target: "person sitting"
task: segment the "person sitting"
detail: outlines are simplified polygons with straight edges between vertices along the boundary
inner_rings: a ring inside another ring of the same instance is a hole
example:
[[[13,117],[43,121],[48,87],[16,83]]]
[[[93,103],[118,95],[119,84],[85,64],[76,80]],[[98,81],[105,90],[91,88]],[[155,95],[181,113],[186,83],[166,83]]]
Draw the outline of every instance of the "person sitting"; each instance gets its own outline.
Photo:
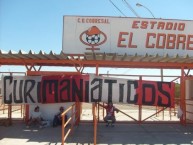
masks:
[[[58,125],[62,125],[62,119],[61,115],[64,111],[64,107],[60,107],[59,111],[60,110],[54,117],[53,122],[53,127],[57,127]],[[67,121],[67,115],[65,115],[65,121]]]
[[[116,122],[115,113],[114,114],[115,110],[118,114],[119,110],[115,107],[114,108],[112,101],[109,101],[107,105],[106,106],[102,106],[106,109],[106,117],[105,115],[104,120],[107,124],[107,127],[111,121],[111,125]]]
[[[42,128],[41,119],[42,121],[41,112],[39,110],[39,106],[37,106],[33,109],[35,110],[31,113],[31,116],[27,124],[27,128],[30,128],[28,127],[32,125],[32,123],[39,125],[39,128]]]

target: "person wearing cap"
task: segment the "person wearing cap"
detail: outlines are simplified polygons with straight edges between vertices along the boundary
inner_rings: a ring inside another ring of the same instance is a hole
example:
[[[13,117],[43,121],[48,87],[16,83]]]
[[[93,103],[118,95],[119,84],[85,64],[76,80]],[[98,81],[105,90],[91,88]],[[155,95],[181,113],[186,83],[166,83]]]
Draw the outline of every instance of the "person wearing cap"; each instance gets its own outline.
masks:
[[[61,115],[64,111],[64,107],[61,106],[59,109],[59,112],[54,116],[53,123],[53,127],[57,127],[57,126],[62,124],[62,119]],[[67,117],[65,114],[65,121],[67,121]]]
[[[39,125],[39,128],[42,128],[41,120],[42,120],[41,112],[39,110],[39,106],[37,106],[33,109],[35,110],[31,113],[31,116],[27,124],[27,128],[30,128],[28,127],[32,125],[32,123]]]

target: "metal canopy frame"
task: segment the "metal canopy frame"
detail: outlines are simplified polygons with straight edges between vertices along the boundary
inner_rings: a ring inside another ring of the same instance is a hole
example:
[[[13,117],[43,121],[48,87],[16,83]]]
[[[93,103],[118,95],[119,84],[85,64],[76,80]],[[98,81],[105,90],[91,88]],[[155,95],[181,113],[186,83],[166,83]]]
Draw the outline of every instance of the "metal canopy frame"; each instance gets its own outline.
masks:
[[[174,56],[170,56],[166,54],[165,56],[159,56],[158,54],[154,55],[147,55],[149,54],[141,55],[136,54],[134,55],[129,55],[127,54],[121,55],[110,53],[96,53],[74,54],[65,54],[64,52],[60,52],[60,54],[54,54],[52,51],[48,54],[41,51],[37,54],[36,54],[31,51],[28,53],[22,52],[21,50],[17,53],[10,51],[6,53],[0,50],[0,66],[5,65],[22,65],[26,67],[27,71],[27,75],[52,75],[56,74],[60,75],[67,74],[81,74],[85,67],[91,67],[96,68],[96,75],[99,75],[99,67],[105,67],[128,68],[142,68],[175,69],[181,69],[181,77],[177,77],[177,78],[173,80],[180,79],[180,105],[182,109],[184,114],[180,120],[180,123],[186,125],[186,112],[185,89],[185,80],[188,78],[190,70],[193,68],[193,58],[187,55],[183,57],[177,56],[179,55]],[[76,72],[51,72],[41,71],[42,66],[66,66],[75,67]],[[97,128],[97,111],[96,104],[93,104],[94,138],[94,144],[96,144]],[[26,109],[26,117],[29,118],[29,107],[27,104]],[[141,122],[141,106],[139,106],[139,117]],[[185,69],[189,69],[186,74]]]
[[[92,67],[96,69],[96,75],[99,75],[99,67],[105,67],[128,68],[141,68],[174,69],[180,69],[181,71],[180,84],[181,106],[185,113],[186,109],[185,102],[185,77],[187,78],[191,69],[193,68],[193,58],[187,55],[183,57],[177,56],[179,55],[174,56],[170,56],[166,54],[165,56],[159,56],[158,54],[154,55],[147,55],[149,54],[141,55],[136,54],[134,55],[127,55],[129,54],[120,55],[112,53],[96,53],[74,54],[66,54],[61,51],[60,54],[56,54],[51,51],[51,52],[47,54],[42,51],[38,53],[33,53],[31,50],[27,53],[22,51],[16,52],[11,51],[7,52],[0,50],[0,66],[5,65],[22,65],[26,67],[27,71],[27,75],[46,75],[77,74],[81,74],[86,67]],[[61,72],[41,71],[42,66],[56,66],[75,67],[76,72]],[[181,119],[181,123],[185,123],[186,119],[185,116]],[[189,69],[187,73],[185,73],[185,69]]]

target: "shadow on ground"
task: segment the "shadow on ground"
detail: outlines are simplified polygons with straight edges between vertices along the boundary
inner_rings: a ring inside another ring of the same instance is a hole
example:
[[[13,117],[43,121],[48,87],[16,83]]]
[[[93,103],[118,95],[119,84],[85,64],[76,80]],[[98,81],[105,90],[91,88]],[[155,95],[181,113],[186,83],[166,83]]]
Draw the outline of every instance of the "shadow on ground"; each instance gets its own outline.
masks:
[[[189,145],[193,145],[193,125],[183,126],[179,124],[144,124],[140,125],[136,124],[117,124],[113,127],[106,127],[104,123],[98,124],[97,140],[97,144],[116,144],[123,145],[127,144],[140,145],[146,144],[147,145],[153,145],[157,144],[164,145],[171,144],[180,145],[184,144]],[[48,145],[55,144],[53,145],[61,144],[61,127],[52,128],[51,127],[40,129],[37,127],[32,127],[27,129],[22,121],[18,121],[13,123],[13,125],[9,127],[0,126],[0,144],[13,145],[24,145],[24,144],[28,145],[37,144]],[[81,123],[79,126],[75,127],[73,133],[67,138],[66,143],[69,144],[93,144],[93,128],[92,123]]]
[[[99,124],[98,127],[97,140],[97,144],[119,144],[126,145],[124,144],[142,145],[144,144],[149,145],[153,145],[158,144],[162,145],[171,144],[180,145],[184,144],[189,145],[193,145],[193,125],[183,126],[182,126],[178,124],[144,124],[140,125],[136,124],[116,124],[115,127],[106,127],[105,124]],[[68,138],[67,143],[74,143],[74,142],[82,144],[93,144],[93,128],[91,124],[85,124],[79,126],[71,137]]]

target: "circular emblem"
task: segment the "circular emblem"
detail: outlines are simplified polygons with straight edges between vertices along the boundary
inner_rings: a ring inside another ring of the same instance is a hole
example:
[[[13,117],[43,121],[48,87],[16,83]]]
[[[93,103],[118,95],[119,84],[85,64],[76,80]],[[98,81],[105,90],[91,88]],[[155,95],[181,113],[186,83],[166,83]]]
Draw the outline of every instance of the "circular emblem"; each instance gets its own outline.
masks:
[[[91,48],[85,48],[88,50],[100,50],[100,48],[95,48],[95,46],[97,46],[101,45],[106,42],[107,38],[106,34],[99,30],[99,28],[95,26],[92,26],[92,27],[85,31],[80,34],[80,40],[82,43],[86,45],[91,46]]]

